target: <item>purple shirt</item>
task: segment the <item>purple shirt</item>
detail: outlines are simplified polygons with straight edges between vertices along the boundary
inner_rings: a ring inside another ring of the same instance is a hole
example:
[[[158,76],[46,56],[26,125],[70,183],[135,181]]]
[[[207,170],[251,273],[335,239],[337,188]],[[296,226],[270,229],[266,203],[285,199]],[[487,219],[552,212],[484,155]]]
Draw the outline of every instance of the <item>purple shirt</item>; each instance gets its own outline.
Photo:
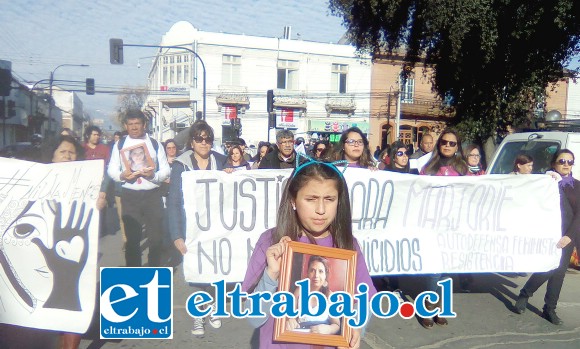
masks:
[[[264,232],[260,237],[251,256],[242,286],[243,291],[246,292],[250,289],[253,289],[264,274],[267,263],[265,252],[272,244],[272,235],[275,227]],[[291,349],[311,348],[311,345],[281,342],[273,342],[274,322],[274,318],[269,316],[265,324],[260,327],[260,348],[274,348],[278,349],[293,348]],[[357,292],[357,286],[361,283],[367,284],[369,288],[368,293],[369,299],[377,292],[373,284],[367,268],[365,260],[358,243],[355,238],[354,242],[357,254],[357,261],[355,277],[355,292]],[[318,246],[333,247],[333,239],[331,235],[316,240]],[[310,243],[307,237],[303,235],[298,241],[305,243]]]

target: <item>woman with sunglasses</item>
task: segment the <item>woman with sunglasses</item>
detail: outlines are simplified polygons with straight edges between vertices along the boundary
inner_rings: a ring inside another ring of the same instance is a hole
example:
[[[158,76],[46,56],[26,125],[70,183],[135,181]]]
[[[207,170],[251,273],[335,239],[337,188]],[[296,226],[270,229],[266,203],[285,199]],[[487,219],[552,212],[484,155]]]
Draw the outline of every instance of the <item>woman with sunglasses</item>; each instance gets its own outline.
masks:
[[[322,141],[317,141],[314,145],[312,152],[313,158],[319,160],[325,159],[327,155],[330,151],[330,147],[328,142],[326,141],[320,140]]]
[[[446,128],[441,134],[437,142],[437,145],[433,151],[433,155],[420,172],[421,175],[444,176],[462,176],[468,174],[468,166],[463,157],[461,145],[461,140],[457,132],[450,128]],[[441,288],[438,287],[437,282],[444,279],[442,274],[433,274],[427,276],[427,280],[426,291],[437,292],[441,300]],[[421,326],[429,329],[433,327],[435,323],[439,325],[448,325],[447,319],[436,316],[433,318],[425,318],[421,319]],[[440,306],[440,302],[436,304],[426,302],[426,306],[430,311]]]
[[[341,137],[338,144],[338,148],[335,153],[334,160],[346,160],[348,163],[348,167],[357,167],[362,168],[377,169],[376,165],[371,154],[368,140],[363,132],[357,127],[351,127],[342,133]]]
[[[385,166],[384,170],[389,171],[403,173],[409,173],[410,171],[409,159],[407,146],[401,141],[395,141],[391,146],[389,155],[390,159],[389,164]]]
[[[575,158],[573,153],[567,149],[562,149],[554,154],[552,161],[553,170],[563,178],[559,182],[561,212],[562,218],[562,238],[557,242],[556,247],[562,250],[560,263],[557,268],[547,272],[539,272],[532,274],[520,292],[515,305],[514,311],[518,314],[525,312],[529,298],[547,281],[547,285],[542,316],[548,321],[555,325],[562,325],[562,321],[555,312],[563,282],[573,249],[572,241],[578,241],[580,233],[580,182],[572,177],[572,168]]]
[[[186,221],[185,212],[183,208],[184,203],[182,187],[182,173],[186,171],[199,170],[224,170],[227,158],[223,155],[212,150],[214,138],[214,133],[212,127],[203,120],[198,120],[191,127],[189,133],[189,142],[191,149],[186,151],[174,160],[171,171],[169,196],[167,201],[170,233],[172,241],[179,252],[184,256],[187,252],[187,247],[185,243],[186,231]],[[196,336],[203,336],[205,333],[204,322],[204,318],[195,318],[191,333]],[[202,290],[211,293],[214,289],[211,285],[205,284],[191,284],[197,291]],[[208,320],[209,324],[216,329],[221,327],[221,319],[210,316]],[[210,306],[215,308],[215,303]]]

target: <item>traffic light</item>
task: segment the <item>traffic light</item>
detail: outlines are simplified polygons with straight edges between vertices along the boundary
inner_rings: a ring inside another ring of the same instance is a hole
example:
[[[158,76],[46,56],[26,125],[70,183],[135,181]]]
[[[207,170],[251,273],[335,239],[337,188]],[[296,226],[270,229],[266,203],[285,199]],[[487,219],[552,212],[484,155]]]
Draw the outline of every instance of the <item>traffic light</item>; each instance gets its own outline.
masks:
[[[272,113],[274,109],[274,91],[272,90],[267,90],[267,111],[268,113]]]
[[[271,128],[275,128],[276,126],[276,122],[275,117],[276,117],[274,109],[274,91],[272,90],[267,90],[267,103],[268,123],[268,127]]]
[[[11,73],[11,69],[6,69],[0,68],[0,96],[8,96],[10,95],[11,87],[11,79],[12,81]]]
[[[1,100],[0,98],[0,119],[4,119],[5,117],[5,102],[3,97]]]
[[[86,81],[86,94],[89,95],[94,95],[95,93],[95,80],[92,78],[87,78]]]
[[[110,63],[113,64],[122,64],[124,63],[123,52],[123,40],[121,39],[112,38],[109,40],[110,44]]]
[[[10,99],[7,103],[8,112],[7,113],[8,117],[6,118],[11,118],[15,116],[16,116],[15,106],[16,107],[15,101],[11,100]]]

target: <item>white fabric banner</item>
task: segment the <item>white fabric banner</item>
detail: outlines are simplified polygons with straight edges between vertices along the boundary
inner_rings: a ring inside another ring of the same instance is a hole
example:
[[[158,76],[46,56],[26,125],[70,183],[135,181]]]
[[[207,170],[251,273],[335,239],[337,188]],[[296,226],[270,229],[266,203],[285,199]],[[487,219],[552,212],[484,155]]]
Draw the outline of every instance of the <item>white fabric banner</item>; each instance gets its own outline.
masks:
[[[41,164],[11,159],[0,158],[0,235],[0,322],[34,328],[83,333],[88,329],[95,308],[99,212],[95,209],[104,169],[102,161],[84,161],[53,164]]]
[[[345,173],[351,200],[354,233],[361,246],[371,275],[402,274],[422,274],[446,272],[527,272],[551,270],[559,264],[561,251],[554,246],[562,235],[558,185],[549,175],[528,175],[524,176],[504,175],[449,177],[421,176],[354,168],[348,168]],[[217,171],[191,171],[183,173],[184,202],[187,221],[187,253],[184,259],[185,279],[189,282],[211,282],[222,279],[232,283],[242,281],[248,261],[258,238],[265,230],[276,226],[276,216],[282,191],[292,170],[254,170],[235,172],[231,174]]]

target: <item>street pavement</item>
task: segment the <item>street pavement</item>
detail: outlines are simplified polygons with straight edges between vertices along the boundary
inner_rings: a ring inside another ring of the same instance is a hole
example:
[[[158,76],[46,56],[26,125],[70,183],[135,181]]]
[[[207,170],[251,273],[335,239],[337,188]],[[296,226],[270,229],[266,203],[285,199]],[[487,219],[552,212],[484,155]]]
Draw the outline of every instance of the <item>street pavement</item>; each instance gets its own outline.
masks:
[[[447,348],[580,348],[580,272],[569,268],[564,283],[557,311],[564,322],[563,326],[555,326],[541,317],[545,285],[531,298],[527,311],[521,315],[515,314],[512,309],[515,298],[528,277],[512,277],[495,274],[474,274],[474,280],[469,293],[453,292],[453,310],[458,314],[456,319],[450,319],[448,326],[435,326],[431,329],[424,329],[416,318],[406,320],[398,316],[388,319],[373,318],[367,327],[361,348],[383,349],[387,348],[422,348],[426,349]],[[80,349],[148,348],[257,348],[256,333],[245,319],[224,318],[222,328],[216,330],[207,325],[205,336],[200,338],[191,335],[192,320],[185,310],[185,303],[192,290],[184,281],[182,269],[180,265],[174,272],[174,332],[172,340],[99,340],[99,314],[97,309],[91,329],[83,336]],[[99,266],[124,266],[120,232],[115,230],[115,220],[109,220],[110,230],[116,233],[100,238]],[[424,281],[415,276],[400,277],[400,284],[409,300],[421,290]],[[34,341],[42,341],[38,348],[52,348],[56,342],[56,336],[49,335]],[[0,331],[0,336],[7,336],[6,331]],[[10,348],[24,348],[13,344]],[[115,211],[109,210],[111,218]],[[143,257],[146,262],[146,250]]]

